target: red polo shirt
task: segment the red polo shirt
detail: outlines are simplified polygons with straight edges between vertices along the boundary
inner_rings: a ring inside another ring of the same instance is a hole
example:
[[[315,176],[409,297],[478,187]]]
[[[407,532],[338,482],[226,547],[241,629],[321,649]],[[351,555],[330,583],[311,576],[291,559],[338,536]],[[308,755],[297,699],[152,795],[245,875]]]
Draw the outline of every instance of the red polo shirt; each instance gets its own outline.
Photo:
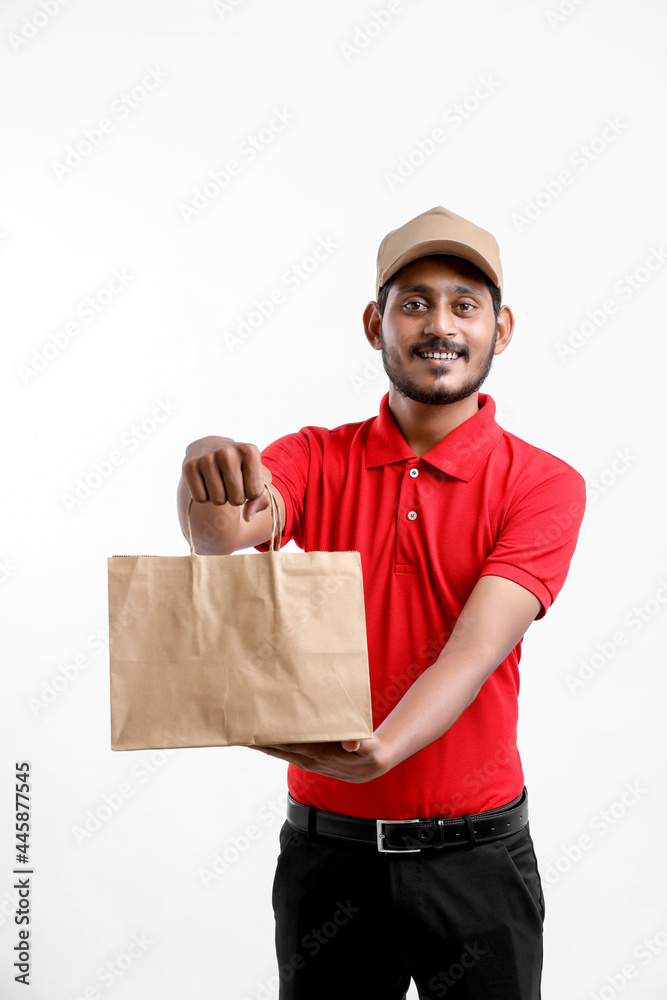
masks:
[[[414,680],[437,659],[480,575],[504,576],[532,592],[541,601],[541,619],[564,583],[585,507],[585,482],[567,463],[503,430],[496,422],[493,398],[479,393],[479,410],[418,459],[407,443],[389,410],[387,392],[376,417],[332,429],[310,426],[278,439],[262,451],[262,460],[286,503],[285,543],[292,537],[303,551],[358,550],[362,563],[374,725],[376,729]],[[516,743],[521,642],[488,678],[474,701],[443,736],[379,778],[359,785],[306,772],[290,764],[288,771],[289,791],[296,800],[329,811],[370,818],[406,818],[472,814],[502,805],[520,794],[525,780]]]

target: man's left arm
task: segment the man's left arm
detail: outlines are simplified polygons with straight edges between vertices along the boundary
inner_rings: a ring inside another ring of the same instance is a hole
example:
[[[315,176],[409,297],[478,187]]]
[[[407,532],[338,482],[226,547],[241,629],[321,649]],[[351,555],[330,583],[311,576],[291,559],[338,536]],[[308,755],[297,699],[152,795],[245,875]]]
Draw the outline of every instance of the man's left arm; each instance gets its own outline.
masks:
[[[361,783],[379,777],[443,735],[474,700],[485,681],[517,644],[542,607],[533,593],[511,580],[500,576],[484,575],[478,580],[447,642],[437,660],[417,679],[369,740],[338,743],[302,744],[256,747],[264,752],[295,764],[303,769],[347,781]]]

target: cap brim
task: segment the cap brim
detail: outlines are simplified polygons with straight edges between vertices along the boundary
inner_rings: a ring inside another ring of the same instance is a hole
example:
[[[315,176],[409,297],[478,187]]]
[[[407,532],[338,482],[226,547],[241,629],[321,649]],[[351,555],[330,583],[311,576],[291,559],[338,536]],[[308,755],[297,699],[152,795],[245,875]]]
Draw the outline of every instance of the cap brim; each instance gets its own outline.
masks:
[[[480,253],[467,245],[456,241],[440,240],[424,241],[412,247],[401,255],[384,270],[381,276],[381,282],[376,289],[376,295],[385,283],[404,266],[418,259],[435,254],[447,254],[456,256],[464,259],[478,267],[496,285],[501,288],[501,281],[495,270]]]

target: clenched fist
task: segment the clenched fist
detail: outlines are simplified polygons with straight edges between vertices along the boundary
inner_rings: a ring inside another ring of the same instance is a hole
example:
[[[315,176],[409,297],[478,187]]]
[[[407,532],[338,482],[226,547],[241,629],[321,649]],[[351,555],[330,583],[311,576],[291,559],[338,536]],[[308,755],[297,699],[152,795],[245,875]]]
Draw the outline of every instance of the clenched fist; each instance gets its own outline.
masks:
[[[242,518],[247,522],[256,514],[269,506],[270,500],[263,484],[271,482],[271,472],[262,464],[259,450],[255,444],[237,442],[228,437],[209,436],[193,442],[187,447],[182,469],[183,478],[195,502],[200,503],[210,502],[218,507],[227,503],[237,507],[243,506]]]

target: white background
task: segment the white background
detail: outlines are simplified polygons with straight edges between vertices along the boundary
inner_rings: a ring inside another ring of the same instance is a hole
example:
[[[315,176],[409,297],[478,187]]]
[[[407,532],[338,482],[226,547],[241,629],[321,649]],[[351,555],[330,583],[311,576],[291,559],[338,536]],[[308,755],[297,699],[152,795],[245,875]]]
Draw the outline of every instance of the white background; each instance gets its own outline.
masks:
[[[660,0],[562,0],[504,0],[404,0],[387,3],[131,0],[4,1],[0,7],[3,197],[1,210],[3,463],[1,776],[0,791],[0,987],[2,997],[265,1000],[276,995],[270,894],[284,794],[284,765],[241,748],[114,754],[109,739],[106,560],[113,553],[186,554],[174,503],[184,449],[191,440],[213,432],[264,445],[307,424],[332,426],[373,416],[388,383],[362,333],[361,313],[374,292],[376,246],[387,231],[439,203],[480,224],[498,237],[517,332],[486,383],[507,429],[572,463],[590,484],[588,510],[567,584],[546,618],[532,627],[523,645],[520,741],[547,904],[543,998],[662,999],[667,981],[667,906],[665,902],[664,627],[667,572],[663,524],[665,246],[664,42],[667,14]],[[30,760],[32,776],[32,986],[15,985],[13,762]],[[336,247],[295,289],[284,278],[323,239]],[[243,339],[229,336],[276,289],[285,299]],[[242,144],[274,123],[276,109],[289,121],[249,160]],[[235,158],[242,166],[224,188],[209,177]],[[185,210],[208,183],[200,211]],[[217,855],[229,864],[207,883]]]

